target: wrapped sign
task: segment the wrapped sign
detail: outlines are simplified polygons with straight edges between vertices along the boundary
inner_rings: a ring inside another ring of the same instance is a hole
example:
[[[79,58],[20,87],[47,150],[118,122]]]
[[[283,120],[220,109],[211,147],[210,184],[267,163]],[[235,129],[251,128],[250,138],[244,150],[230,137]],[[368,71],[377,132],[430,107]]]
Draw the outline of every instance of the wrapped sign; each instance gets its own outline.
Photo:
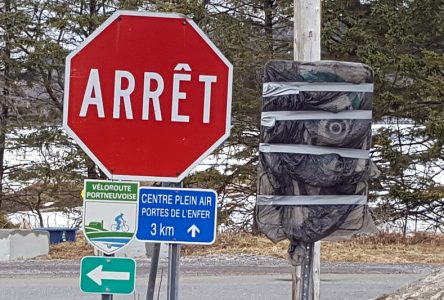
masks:
[[[307,62],[283,61],[270,61],[265,68],[265,82],[263,88],[263,109],[261,119],[261,139],[259,161],[257,207],[257,218],[259,229],[275,242],[285,239],[307,243],[315,242],[324,238],[346,238],[358,232],[372,232],[375,228],[367,207],[367,179],[378,175],[378,171],[369,158],[369,151],[371,143],[371,130],[373,79],[371,68],[363,64],[331,61]]]

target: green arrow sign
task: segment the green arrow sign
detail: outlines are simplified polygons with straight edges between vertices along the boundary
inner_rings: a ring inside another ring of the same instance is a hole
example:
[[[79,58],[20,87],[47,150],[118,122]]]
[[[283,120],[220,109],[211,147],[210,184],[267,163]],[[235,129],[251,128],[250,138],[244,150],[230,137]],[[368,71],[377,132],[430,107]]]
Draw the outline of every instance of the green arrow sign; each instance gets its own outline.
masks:
[[[135,286],[136,263],[134,259],[128,258],[100,257],[88,256],[81,259],[80,282],[80,289],[86,293],[111,294],[129,294],[134,292]]]

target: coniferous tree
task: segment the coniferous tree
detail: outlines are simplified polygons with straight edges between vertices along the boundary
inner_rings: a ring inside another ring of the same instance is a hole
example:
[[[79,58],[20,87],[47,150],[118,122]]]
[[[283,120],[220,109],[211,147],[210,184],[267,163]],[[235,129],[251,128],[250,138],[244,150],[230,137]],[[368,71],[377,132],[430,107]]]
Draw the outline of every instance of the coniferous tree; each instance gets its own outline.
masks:
[[[333,58],[345,59],[367,63],[374,69],[376,82],[374,109],[374,117],[377,122],[382,124],[376,127],[374,139],[374,157],[383,175],[373,183],[374,199],[377,207],[376,216],[382,221],[393,221],[402,220],[402,229],[406,234],[408,220],[422,220],[429,221],[437,227],[442,227],[444,196],[443,180],[444,164],[443,136],[444,132],[444,43],[444,4],[439,0],[409,0],[386,1],[380,0],[346,6],[340,6],[341,1],[327,1],[327,20],[324,32],[324,41],[328,55]]]

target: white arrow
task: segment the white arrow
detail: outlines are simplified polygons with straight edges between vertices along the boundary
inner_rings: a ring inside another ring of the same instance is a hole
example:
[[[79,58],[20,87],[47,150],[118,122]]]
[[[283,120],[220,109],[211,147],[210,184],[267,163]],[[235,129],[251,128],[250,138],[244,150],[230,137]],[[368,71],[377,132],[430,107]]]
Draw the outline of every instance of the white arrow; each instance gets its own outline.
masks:
[[[187,233],[190,233],[191,231],[191,235],[193,238],[196,237],[196,232],[199,233],[200,233],[200,232],[199,228],[195,225],[193,224],[189,229],[188,227]]]
[[[130,272],[120,272],[102,271],[103,266],[101,265],[91,271],[87,274],[85,275],[87,276],[97,284],[100,286],[102,285],[102,280],[129,280],[130,278]]]

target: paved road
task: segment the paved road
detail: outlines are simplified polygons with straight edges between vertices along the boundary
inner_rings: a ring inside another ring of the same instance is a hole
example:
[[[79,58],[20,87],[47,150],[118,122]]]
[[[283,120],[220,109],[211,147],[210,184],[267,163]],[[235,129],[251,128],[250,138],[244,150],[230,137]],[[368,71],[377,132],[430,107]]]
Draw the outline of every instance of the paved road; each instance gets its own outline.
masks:
[[[271,300],[291,299],[291,285],[290,268],[285,260],[266,257],[242,256],[233,257],[227,256],[196,258],[183,258],[181,262],[180,293],[180,300]],[[421,265],[343,264],[322,263],[321,272],[321,300],[349,300],[371,299],[385,293],[391,292],[429,274],[437,266]],[[87,295],[80,292],[78,286],[79,264],[75,261],[32,261],[15,263],[0,263],[0,299],[11,300],[25,300],[100,299],[99,295]],[[138,276],[137,287],[135,295],[113,297],[116,300],[145,299],[146,284],[149,261],[138,261]],[[160,265],[163,275],[159,272],[158,282],[162,281],[159,299],[166,299],[166,262],[162,261]]]

